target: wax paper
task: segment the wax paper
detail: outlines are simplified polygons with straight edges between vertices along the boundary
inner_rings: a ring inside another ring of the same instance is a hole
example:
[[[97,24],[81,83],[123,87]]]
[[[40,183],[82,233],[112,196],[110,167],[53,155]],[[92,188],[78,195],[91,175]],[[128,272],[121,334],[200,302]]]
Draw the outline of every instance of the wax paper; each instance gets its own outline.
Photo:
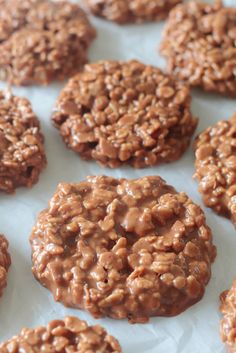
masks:
[[[178,162],[140,170],[125,167],[114,170],[102,168],[95,163],[82,161],[79,156],[66,148],[57,131],[52,125],[50,117],[56,99],[64,84],[54,84],[44,87],[13,88],[13,92],[29,98],[40,121],[45,138],[45,145],[48,161],[47,167],[41,175],[38,183],[31,189],[21,188],[13,195],[0,194],[0,233],[4,233],[9,240],[12,263],[8,277],[8,285],[0,302],[0,342],[20,332],[22,327],[34,327],[45,324],[52,319],[62,318],[67,315],[74,315],[86,320],[91,324],[102,324],[113,335],[118,338],[125,353],[216,353],[225,352],[224,346],[221,342],[219,334],[219,323],[221,316],[219,312],[219,294],[230,286],[236,274],[236,231],[230,221],[216,215],[210,210],[204,207],[197,189],[197,184],[192,178],[194,171],[194,156],[192,145]],[[82,180],[88,175],[100,175],[102,174],[118,177],[136,178],[147,175],[159,175],[179,191],[185,191],[194,201],[202,206],[206,214],[208,224],[212,228],[214,242],[219,252],[212,268],[212,276],[203,299],[180,315],[172,318],[152,318],[148,324],[129,325],[126,320],[118,321],[110,319],[95,320],[86,312],[65,308],[61,303],[55,303],[50,292],[39,284],[34,278],[31,271],[31,251],[29,243],[29,237],[38,213],[46,207],[59,182],[77,182]],[[165,61],[157,54],[164,22],[150,24],[119,26],[101,19],[90,18],[97,29],[98,35],[91,47],[89,57],[92,62],[102,59],[138,59],[142,62],[165,68]],[[193,89],[192,112],[200,118],[197,133],[221,119],[227,119],[231,117],[236,107],[235,100]],[[225,3],[236,6],[236,1],[232,0]],[[0,88],[4,88],[5,84],[1,83]]]

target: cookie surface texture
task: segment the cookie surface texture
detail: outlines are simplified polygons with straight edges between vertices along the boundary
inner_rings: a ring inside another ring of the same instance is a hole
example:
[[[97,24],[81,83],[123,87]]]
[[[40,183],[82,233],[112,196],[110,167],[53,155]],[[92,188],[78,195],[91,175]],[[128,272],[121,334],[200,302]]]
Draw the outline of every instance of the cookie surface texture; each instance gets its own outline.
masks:
[[[236,227],[236,114],[228,121],[221,120],[213,126],[208,128],[198,136],[195,142],[195,154],[196,158],[195,163],[195,178],[199,183],[199,190],[206,206],[212,208],[217,213],[231,219]]]
[[[77,5],[66,1],[34,0],[0,0],[1,13],[0,22],[0,79],[18,85],[41,84],[47,84],[53,80],[59,80],[64,79],[78,71],[87,60],[87,50],[92,40],[95,36],[95,31],[89,22],[83,10]]]
[[[87,310],[96,318],[108,316],[117,319],[127,318],[131,322],[147,322],[151,316],[170,316],[177,315],[202,298],[205,287],[211,277],[211,264],[214,259],[216,251],[213,245],[211,232],[205,221],[204,212],[183,193],[177,193],[174,188],[168,185],[159,177],[148,177],[132,180],[98,176],[76,184],[60,184],[49,203],[49,207],[41,212],[33,229],[30,240],[32,249],[33,272],[37,280],[52,292],[56,301],[60,301],[67,306]]]
[[[226,345],[229,353],[236,353],[236,334],[235,336],[236,328],[236,280],[234,280],[234,282],[230,290],[228,291],[223,292],[220,299],[221,299],[221,305],[220,310],[223,315],[223,319],[221,320],[220,329],[221,337],[223,341]]]
[[[160,20],[164,19],[172,8],[182,1],[180,0],[164,0],[166,1],[158,0],[97,0],[84,0],[84,2],[93,14],[97,16],[102,17],[120,24],[135,22],[153,21]]]
[[[8,250],[8,242],[4,236],[0,234],[0,298],[2,295],[3,291],[7,284],[7,273],[9,268],[11,264],[11,259]]]
[[[54,320],[48,323],[46,327],[41,326],[34,329],[24,328],[19,335],[13,337],[0,345],[0,349],[1,353],[19,353],[23,352],[40,353],[44,352],[57,353],[85,353],[89,352],[110,353],[121,353],[121,349],[117,340],[113,337],[107,334],[107,333],[100,325],[92,326],[88,326],[86,322],[82,321],[75,317],[67,317],[63,320]]]
[[[236,97],[236,48],[235,44],[236,40],[236,8],[227,8],[219,4],[211,5],[194,1],[180,5],[175,8],[171,12],[164,31],[164,37],[161,46],[161,52],[167,59],[169,72],[176,75],[179,79],[184,80],[192,86],[197,86],[202,88],[207,91],[211,91],[230,96]]]
[[[159,69],[151,66],[147,66],[137,61],[120,62],[114,61],[104,61],[93,64],[86,65],[84,70],[71,79],[62,91],[57,101],[52,117],[55,125],[59,130],[64,141],[69,148],[80,154],[83,159],[93,159],[106,166],[113,168],[118,167],[123,164],[129,164],[137,168],[151,166],[166,162],[171,162],[179,159],[187,148],[197,125],[197,119],[193,117],[190,110],[191,98],[188,87],[165,74]]]
[[[21,186],[30,187],[38,181],[39,174],[46,165],[46,159],[43,142],[44,140],[43,136],[40,130],[39,122],[32,109],[30,102],[25,98],[12,95],[10,92],[4,91],[0,91],[0,190],[9,193],[14,192],[15,188]]]

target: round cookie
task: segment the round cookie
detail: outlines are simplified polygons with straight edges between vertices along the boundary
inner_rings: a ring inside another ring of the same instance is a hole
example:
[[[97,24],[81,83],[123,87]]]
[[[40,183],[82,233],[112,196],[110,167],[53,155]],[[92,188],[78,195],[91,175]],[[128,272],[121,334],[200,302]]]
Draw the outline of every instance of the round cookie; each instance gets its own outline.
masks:
[[[223,315],[223,319],[221,320],[220,329],[221,336],[222,340],[226,345],[229,353],[236,353],[236,280],[235,280],[230,290],[222,293],[220,298],[221,300],[221,305],[220,310]]]
[[[3,290],[6,287],[7,283],[7,273],[9,268],[11,264],[11,260],[10,256],[8,252],[8,242],[4,236],[0,234],[0,297],[2,296]]]
[[[19,186],[25,186],[30,187],[37,182],[40,173],[46,164],[46,159],[43,142],[43,136],[40,131],[39,121],[32,110],[30,102],[25,98],[15,96],[6,91],[0,91],[0,191],[4,191],[10,193],[14,192],[15,188]]]
[[[128,0],[84,0],[85,5],[87,6],[94,15],[102,17],[120,24],[135,22],[154,21],[163,19],[167,16],[169,11],[183,0]]]
[[[63,79],[77,72],[87,60],[87,50],[92,40],[95,36],[95,31],[89,22],[83,10],[77,5],[67,1],[35,0],[0,0],[1,11],[0,24],[0,79],[5,80],[16,85],[41,84],[46,84],[53,80]]]
[[[180,313],[201,299],[211,275],[211,266],[216,254],[216,250],[212,243],[211,231],[206,224],[203,211],[189,199],[185,193],[177,193],[174,188],[168,185],[159,177],[146,177],[134,180],[120,179],[97,175],[77,184],[60,183],[47,208],[41,212],[33,229],[30,239],[32,250],[33,272],[36,279],[53,293],[55,299],[67,306],[87,310],[96,318],[108,316],[117,319],[127,318],[131,322],[147,322],[151,316],[172,316]]]
[[[18,336],[15,336],[0,345],[0,349],[1,353],[20,353],[24,352],[37,353],[43,352],[47,353],[52,352],[65,353],[88,353],[92,352],[107,353],[121,353],[121,349],[117,340],[113,337],[107,334],[107,333],[100,325],[92,326],[88,326],[86,322],[82,321],[75,317],[67,317],[63,320],[54,320],[48,323],[47,327],[39,327],[32,329],[24,328]]]
[[[191,97],[188,87],[165,74],[159,69],[151,66],[147,66],[137,61],[120,62],[116,61],[102,61],[97,63],[86,65],[82,71],[72,78],[62,91],[57,101],[53,116],[53,120],[67,146],[79,154],[84,159],[94,159],[103,165],[114,168],[124,164],[129,164],[137,168],[151,166],[166,162],[178,160],[187,148],[197,125],[197,119],[192,116],[190,109]]]
[[[164,35],[161,47],[161,53],[167,58],[168,66],[168,71],[176,75],[179,79],[187,81],[192,86],[198,86],[207,91],[212,91],[231,96],[236,97],[236,49],[235,45],[236,37],[236,8],[224,7],[219,0],[213,5],[193,1],[189,3],[179,5],[174,9],[171,12],[164,31]]]
[[[214,126],[209,127],[198,136],[195,143],[195,154],[196,158],[195,163],[195,167],[196,171],[194,176],[199,182],[199,191],[202,195],[203,200],[206,206],[211,208],[219,214],[231,219],[236,227],[236,114],[228,121],[219,121]]]

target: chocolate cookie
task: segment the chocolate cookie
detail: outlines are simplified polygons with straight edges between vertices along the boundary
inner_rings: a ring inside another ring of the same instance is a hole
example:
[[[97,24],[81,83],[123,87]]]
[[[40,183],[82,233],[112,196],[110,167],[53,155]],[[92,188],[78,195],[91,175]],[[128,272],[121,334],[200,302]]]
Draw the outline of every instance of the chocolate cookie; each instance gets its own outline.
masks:
[[[199,190],[202,195],[205,205],[212,208],[215,212],[231,219],[236,227],[236,114],[228,121],[220,121],[213,126],[208,128],[199,135],[195,142],[196,156],[195,166],[196,170],[194,176],[199,182]]]
[[[40,327],[33,329],[24,328],[19,335],[13,337],[4,343],[0,345],[0,349],[1,353],[41,353],[39,352],[51,353],[55,352],[60,353],[74,353],[72,352],[81,353],[121,353],[121,349],[119,344],[115,338],[107,334],[107,333],[100,325],[92,326],[88,326],[86,322],[82,321],[75,317],[67,317],[63,320],[56,320],[52,321],[45,327]]]
[[[172,8],[183,0],[128,0],[84,0],[84,2],[93,14],[121,24],[125,23],[134,22],[152,21],[164,19]]]
[[[8,252],[8,242],[4,236],[0,234],[0,297],[2,296],[3,290],[6,287],[7,283],[7,273],[9,268],[11,264],[11,260],[10,256]]]
[[[35,83],[46,84],[53,80],[62,79],[75,73],[87,60],[87,50],[92,40],[95,36],[95,31],[89,22],[84,12],[78,5],[65,1],[60,1],[56,2],[48,0],[0,0],[1,13],[0,20],[0,79],[8,81],[17,85],[26,85]]]
[[[168,185],[159,177],[146,177],[134,180],[118,179],[102,176],[88,177],[86,181],[75,184],[60,183],[47,209],[41,212],[33,229],[30,240],[32,249],[33,272],[37,280],[54,294],[54,298],[67,306],[88,310],[95,318],[107,316],[117,319],[128,318],[130,322],[146,322],[152,316],[168,316],[177,315],[202,298],[205,287],[211,277],[211,264],[215,257],[216,251],[213,245],[211,232],[206,223],[203,211],[183,193],[177,193],[174,188]]]
[[[236,97],[236,48],[235,44],[236,40],[236,8],[226,8],[218,1],[213,5],[192,1],[192,2],[180,5],[171,11],[169,18],[164,31],[164,36],[161,48],[161,53],[168,59],[168,70],[182,80],[187,81],[190,85],[202,87],[205,91],[212,91],[227,95]]]
[[[11,193],[19,186],[25,186],[30,187],[38,181],[39,174],[46,164],[46,158],[43,143],[43,137],[40,131],[39,122],[32,110],[30,102],[26,99],[21,97],[17,97],[8,92],[0,91],[0,191]]]
[[[179,159],[189,145],[191,137],[197,125],[197,119],[192,116],[190,109],[191,97],[188,87],[165,74],[159,69],[151,66],[147,66],[137,61],[120,62],[116,61],[103,61],[94,64],[86,65],[84,70],[71,79],[59,96],[53,115],[53,120],[66,144],[85,159],[95,159],[101,164],[114,168],[126,163],[138,168],[152,166],[164,162],[170,162]]]
[[[223,342],[227,345],[228,351],[230,353],[236,353],[236,280],[235,280],[230,290],[228,291],[223,292],[220,299],[221,299],[221,304],[220,311],[221,311],[223,315],[223,319],[221,321],[220,329],[221,335]]]

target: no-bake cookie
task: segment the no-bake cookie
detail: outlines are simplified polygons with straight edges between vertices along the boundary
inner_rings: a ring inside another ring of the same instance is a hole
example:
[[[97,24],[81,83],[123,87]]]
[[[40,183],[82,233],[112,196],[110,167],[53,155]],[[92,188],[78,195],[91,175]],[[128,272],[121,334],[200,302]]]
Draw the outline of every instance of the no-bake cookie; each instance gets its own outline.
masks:
[[[195,143],[195,153],[196,157],[195,166],[196,171],[194,176],[199,182],[199,190],[202,195],[203,200],[206,206],[211,208],[219,214],[231,219],[235,226],[236,224],[236,114],[228,121],[219,121],[213,126],[209,127],[198,136]]]
[[[225,7],[218,1],[213,5],[207,4],[202,2],[192,1],[192,2],[179,5],[174,9],[171,12],[164,31],[164,36],[161,48],[161,52],[167,59],[169,72],[176,75],[179,79],[187,81],[190,85],[202,87],[205,91],[212,91],[227,95],[236,97],[236,8]]]
[[[100,325],[92,326],[88,326],[86,322],[82,321],[75,317],[67,317],[63,320],[54,320],[48,323],[46,327],[41,326],[33,329],[24,328],[18,336],[15,336],[0,345],[0,349],[1,353],[43,353],[41,352],[50,353],[91,353],[121,353],[121,349],[119,344],[116,339],[109,335],[107,333]]]
[[[70,80],[61,93],[57,101],[53,115],[53,120],[67,146],[79,154],[83,159],[94,159],[101,164],[114,168],[124,164],[129,164],[138,168],[156,165],[160,163],[174,161],[180,158],[189,145],[192,136],[197,125],[197,119],[192,116],[190,109],[191,98],[189,88],[184,84],[163,73],[160,69],[151,66],[147,66],[137,61],[120,62],[116,61],[102,61],[97,63],[86,65],[84,69]]]
[[[229,353],[236,353],[236,280],[235,280],[230,290],[228,291],[223,292],[220,299],[221,299],[221,304],[220,311],[221,311],[223,315],[223,320],[222,318],[220,328],[221,336],[223,341],[226,345]]]
[[[132,22],[154,21],[164,19],[172,8],[183,0],[127,0],[84,0],[85,5],[87,6],[94,15],[102,17],[120,24]]]
[[[77,4],[72,4],[68,1],[32,0],[0,0],[1,13],[0,20],[0,79],[4,80],[17,85],[26,85],[35,83],[46,84],[53,80],[63,79],[77,72],[87,60],[87,50],[92,40],[95,36],[95,31],[89,22],[83,10]]]
[[[30,102],[25,98],[14,96],[11,92],[5,91],[0,91],[0,191],[4,191],[10,193],[14,192],[15,188],[19,186],[25,186],[30,187],[37,182],[40,173],[46,164],[46,159],[43,142],[43,136],[40,131],[39,121],[32,110]]]
[[[211,266],[216,254],[216,250],[212,243],[212,234],[206,223],[204,214],[200,207],[193,203],[185,193],[177,193],[174,188],[168,185],[159,177],[146,177],[134,180],[118,179],[102,176],[88,177],[86,181],[72,184],[60,183],[47,208],[41,212],[33,229],[30,239],[32,250],[33,272],[37,280],[52,292],[56,301],[60,301],[67,306],[87,310],[96,318],[107,316],[117,319],[127,318],[131,322],[146,322],[152,316],[172,316],[180,313],[201,299],[211,275]]]
[[[2,296],[3,290],[6,287],[7,283],[7,273],[9,268],[11,264],[11,260],[10,256],[8,252],[8,242],[4,236],[0,234],[0,297]]]

